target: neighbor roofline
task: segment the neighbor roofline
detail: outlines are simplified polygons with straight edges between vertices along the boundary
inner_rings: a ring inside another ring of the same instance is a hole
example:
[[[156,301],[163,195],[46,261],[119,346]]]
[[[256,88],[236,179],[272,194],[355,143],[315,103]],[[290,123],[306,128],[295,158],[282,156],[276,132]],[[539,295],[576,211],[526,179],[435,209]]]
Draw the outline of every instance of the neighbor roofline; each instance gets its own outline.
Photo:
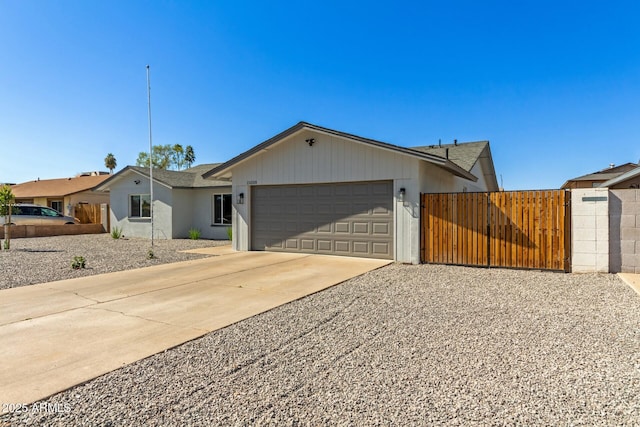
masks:
[[[111,176],[100,184],[93,188],[94,191],[98,191],[105,192],[110,183],[119,179],[123,177],[127,172],[131,172],[148,179],[150,174],[146,174],[136,169],[132,166],[129,165],[124,168],[115,174]],[[153,181],[158,183],[170,189],[175,188],[170,185],[166,183],[154,176]]]
[[[347,133],[326,128],[301,121],[295,125],[267,140],[257,145],[202,175],[205,180],[225,172],[237,164],[241,163],[284,139],[301,131],[307,129],[333,136],[350,139],[354,141],[390,151],[397,152],[435,164],[448,170],[452,173],[461,177],[475,182],[479,179],[473,175],[449,160],[445,158],[435,155],[421,152],[411,149]]]
[[[632,178],[637,177],[635,176],[640,176],[640,166],[635,169],[633,169],[616,177],[602,183],[597,188],[604,188],[613,186]]]

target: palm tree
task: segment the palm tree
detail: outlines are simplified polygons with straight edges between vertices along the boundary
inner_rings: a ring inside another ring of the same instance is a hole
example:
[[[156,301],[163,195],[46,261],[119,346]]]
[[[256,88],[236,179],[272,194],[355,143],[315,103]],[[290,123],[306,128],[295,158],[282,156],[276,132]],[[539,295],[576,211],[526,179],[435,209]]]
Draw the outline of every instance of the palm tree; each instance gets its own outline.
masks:
[[[192,146],[188,145],[187,147],[186,145],[185,152],[184,161],[189,169],[195,161],[196,157]]]
[[[112,174],[117,165],[117,162],[115,157],[112,153],[108,153],[104,160],[105,162],[105,167],[109,169],[111,174]]]

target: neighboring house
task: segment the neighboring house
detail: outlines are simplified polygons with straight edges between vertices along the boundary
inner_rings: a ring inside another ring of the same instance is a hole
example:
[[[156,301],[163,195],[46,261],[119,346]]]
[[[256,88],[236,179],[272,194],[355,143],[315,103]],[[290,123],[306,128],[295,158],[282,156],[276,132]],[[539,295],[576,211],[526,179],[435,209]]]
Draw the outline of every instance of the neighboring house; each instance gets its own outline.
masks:
[[[153,169],[154,192],[153,219],[154,237],[162,239],[185,238],[189,236],[189,229],[194,228],[200,230],[202,239],[228,239],[227,229],[231,226],[231,182],[203,180],[201,175],[219,164],[205,164],[181,171],[176,171]],[[97,187],[97,191],[108,191],[110,195],[110,226],[119,228],[125,236],[151,238],[150,188],[149,169],[135,166],[127,166]]]
[[[48,179],[30,181],[14,185],[11,188],[17,203],[32,203],[50,207],[69,216],[75,216],[75,206],[79,204],[100,204],[109,202],[109,195],[95,191],[92,189],[107,179],[110,175],[97,172],[84,173],[72,178]]]
[[[383,258],[409,263],[420,263],[420,192],[498,191],[498,185],[488,142],[406,148],[301,122],[206,173],[204,179],[232,179],[233,207],[233,247],[237,250],[266,250]]]
[[[567,181],[562,185],[561,189],[590,188],[600,187],[604,183],[618,177],[639,167],[639,165],[634,163],[628,163],[618,166],[611,164],[608,168],[592,173],[571,179]]]
[[[637,167],[607,181],[599,185],[599,187],[614,189],[640,189],[640,166]]]

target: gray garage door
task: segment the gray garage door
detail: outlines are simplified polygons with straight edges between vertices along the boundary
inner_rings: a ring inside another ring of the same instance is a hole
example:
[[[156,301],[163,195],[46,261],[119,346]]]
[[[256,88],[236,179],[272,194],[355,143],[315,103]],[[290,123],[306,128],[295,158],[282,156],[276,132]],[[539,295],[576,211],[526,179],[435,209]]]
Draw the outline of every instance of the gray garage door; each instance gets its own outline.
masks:
[[[393,259],[393,186],[391,181],[280,186],[257,186],[252,189],[252,249],[259,250],[332,254],[350,256]]]

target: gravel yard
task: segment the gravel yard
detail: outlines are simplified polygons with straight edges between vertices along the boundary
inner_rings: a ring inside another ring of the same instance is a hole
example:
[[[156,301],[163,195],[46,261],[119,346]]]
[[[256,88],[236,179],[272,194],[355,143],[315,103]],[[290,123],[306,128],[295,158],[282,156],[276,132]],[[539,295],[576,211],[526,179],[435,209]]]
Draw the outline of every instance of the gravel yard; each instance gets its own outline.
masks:
[[[613,275],[585,275],[427,265],[390,265],[138,362],[0,418],[0,424],[120,426],[131,425],[177,426],[188,425],[630,425],[640,425],[640,297]]]
[[[173,240],[155,240],[153,251],[155,258],[149,260],[150,239],[114,239],[108,234],[82,235],[12,239],[10,251],[0,251],[0,289],[99,274],[180,261],[203,257],[204,255],[182,253],[178,251],[229,244],[227,241],[177,239]],[[86,260],[86,268],[75,270],[71,268],[71,261],[76,256],[83,256]]]

